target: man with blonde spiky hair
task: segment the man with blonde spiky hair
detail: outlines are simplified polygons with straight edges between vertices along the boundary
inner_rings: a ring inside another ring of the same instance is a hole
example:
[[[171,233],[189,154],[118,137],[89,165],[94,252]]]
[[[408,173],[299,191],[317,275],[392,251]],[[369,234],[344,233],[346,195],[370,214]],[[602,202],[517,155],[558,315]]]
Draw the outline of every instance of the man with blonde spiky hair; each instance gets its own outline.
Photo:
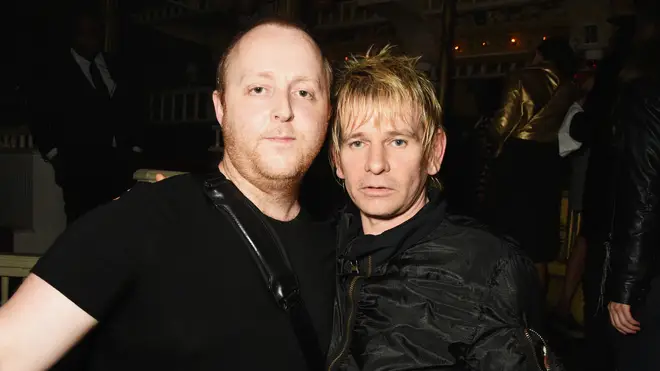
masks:
[[[508,241],[497,237],[466,217],[447,216],[439,187],[434,187],[433,178],[440,169],[446,145],[446,136],[441,124],[442,110],[430,81],[414,67],[418,59],[393,54],[390,46],[379,51],[350,59],[339,75],[336,90],[337,107],[332,130],[332,164],[352,201],[339,221],[338,286],[333,334],[327,370],[515,370],[552,369],[548,358],[544,359],[544,347],[536,348],[542,339],[529,327],[537,321],[538,284],[533,264]]]

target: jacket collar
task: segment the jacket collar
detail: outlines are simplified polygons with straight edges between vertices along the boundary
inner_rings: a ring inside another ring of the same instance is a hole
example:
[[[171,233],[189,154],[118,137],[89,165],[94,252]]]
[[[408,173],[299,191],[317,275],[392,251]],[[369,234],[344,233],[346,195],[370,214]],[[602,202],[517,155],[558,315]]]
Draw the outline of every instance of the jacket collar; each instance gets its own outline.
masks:
[[[445,216],[446,204],[441,196],[440,190],[432,188],[428,191],[429,201],[415,216],[398,226],[379,235],[363,235],[360,213],[356,206],[351,202],[344,210],[338,232],[340,274],[356,273],[356,270],[364,272],[367,265],[366,260],[369,259],[369,268],[379,266],[408,249],[419,242],[437,228]]]
[[[559,74],[556,68],[552,63],[548,62],[539,63],[541,64],[526,67],[526,69],[531,70],[540,70],[547,74],[550,79],[557,85],[561,84],[561,79]]]

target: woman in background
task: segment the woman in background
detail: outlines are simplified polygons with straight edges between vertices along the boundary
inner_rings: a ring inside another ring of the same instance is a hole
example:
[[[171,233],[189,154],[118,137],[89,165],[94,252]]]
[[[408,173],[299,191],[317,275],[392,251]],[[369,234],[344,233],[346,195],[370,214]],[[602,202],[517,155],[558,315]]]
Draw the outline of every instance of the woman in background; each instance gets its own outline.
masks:
[[[495,157],[489,194],[493,226],[518,241],[521,247],[535,263],[544,289],[547,281],[547,263],[556,259],[560,245],[559,234],[561,192],[561,159],[559,155],[558,132],[567,111],[577,98],[577,88],[572,80],[576,64],[575,54],[566,39],[550,38],[539,44],[532,64],[512,74],[508,79],[501,107],[494,117],[491,130],[495,145]]]

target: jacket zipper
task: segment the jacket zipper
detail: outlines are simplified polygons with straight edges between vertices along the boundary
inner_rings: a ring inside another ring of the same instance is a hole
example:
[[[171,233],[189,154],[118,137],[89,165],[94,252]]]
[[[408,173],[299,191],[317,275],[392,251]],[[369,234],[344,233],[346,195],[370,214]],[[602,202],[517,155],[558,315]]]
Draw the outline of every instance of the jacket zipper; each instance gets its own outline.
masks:
[[[334,366],[343,356],[347,349],[351,339],[351,326],[355,310],[354,299],[353,297],[356,285],[360,277],[356,276],[357,277],[353,277],[349,285],[348,297],[350,305],[350,309],[346,325],[346,334],[344,343],[340,351],[330,364],[327,371],[332,371]]]
[[[356,301],[354,296],[357,283],[361,276],[356,276],[351,279],[349,286],[348,296],[350,309],[346,325],[346,335],[344,343],[340,351],[330,364],[327,371],[331,371],[335,365],[344,355],[350,344],[352,328],[353,318],[355,314]],[[367,262],[367,278],[372,274],[372,257],[368,255]],[[359,274],[359,265],[356,261],[352,266],[352,271]]]
[[[524,329],[524,333],[531,346],[535,358],[535,362],[540,371],[551,371],[549,364],[548,366],[547,351],[547,345],[544,339],[536,332],[530,329]],[[536,360],[538,359],[538,355],[536,351],[532,337],[529,333],[531,331],[540,338],[543,344],[543,357],[544,367],[539,366]]]

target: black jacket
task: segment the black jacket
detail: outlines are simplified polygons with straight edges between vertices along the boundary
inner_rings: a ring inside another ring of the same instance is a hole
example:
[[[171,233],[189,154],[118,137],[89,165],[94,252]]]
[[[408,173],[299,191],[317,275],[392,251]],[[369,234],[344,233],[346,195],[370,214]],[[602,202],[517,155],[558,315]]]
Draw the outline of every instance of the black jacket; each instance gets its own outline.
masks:
[[[615,198],[610,261],[612,272],[609,280],[610,300],[619,303],[632,304],[636,301],[644,298],[651,280],[660,274],[660,107],[660,84],[649,80],[639,79],[623,87],[615,115],[615,127],[614,144],[616,153]]]
[[[539,370],[534,351],[525,335],[526,322],[537,323],[540,303],[539,286],[533,264],[509,242],[493,235],[469,219],[445,215],[444,203],[435,191],[429,203],[414,217],[401,225],[380,235],[362,235],[359,215],[356,211],[344,213],[339,226],[340,256],[338,266],[338,287],[333,334],[329,353],[328,370],[413,370],[422,369],[445,370]]]
[[[110,54],[102,53],[111,76],[116,85],[115,91],[110,98],[104,97],[92,86],[71,53],[69,48],[49,53],[43,66],[41,60],[32,68],[41,72],[30,77],[28,102],[31,114],[30,127],[37,146],[44,157],[52,149],[57,148],[59,154],[66,158],[66,162],[83,163],[78,166],[84,168],[92,163],[96,166],[106,166],[99,164],[100,158],[112,148],[113,136],[116,140],[118,149],[130,151],[133,146],[142,146],[140,138],[144,116],[140,107],[141,100],[136,89],[128,82],[131,78],[122,62]]]

